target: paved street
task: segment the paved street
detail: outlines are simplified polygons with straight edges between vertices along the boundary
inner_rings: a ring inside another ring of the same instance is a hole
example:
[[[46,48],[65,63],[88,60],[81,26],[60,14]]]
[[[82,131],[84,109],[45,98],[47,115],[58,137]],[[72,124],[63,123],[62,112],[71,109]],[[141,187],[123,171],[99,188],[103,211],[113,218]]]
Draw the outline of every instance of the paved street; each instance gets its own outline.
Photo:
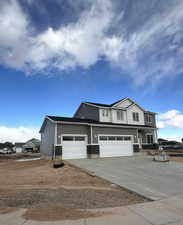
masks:
[[[183,163],[172,162],[174,161],[164,163],[156,162],[152,161],[152,157],[144,156],[135,156],[133,157],[123,157],[111,158],[89,159],[81,159],[69,160],[70,163],[74,164],[79,167],[92,171],[97,175],[114,183],[124,187],[142,195],[148,198],[153,200],[157,200],[161,199],[168,198],[175,195],[183,194]]]

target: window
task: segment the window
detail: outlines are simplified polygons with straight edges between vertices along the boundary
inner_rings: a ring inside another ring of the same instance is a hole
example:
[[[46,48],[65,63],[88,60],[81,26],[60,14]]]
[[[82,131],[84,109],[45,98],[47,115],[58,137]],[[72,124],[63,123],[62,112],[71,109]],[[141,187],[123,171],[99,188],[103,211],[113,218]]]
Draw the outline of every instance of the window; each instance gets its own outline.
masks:
[[[130,141],[131,139],[131,137],[129,136],[124,136],[124,140],[126,141]]]
[[[103,141],[107,141],[107,136],[100,136],[100,140]]]
[[[85,141],[85,137],[83,136],[63,136],[63,141]]]
[[[63,141],[73,141],[74,139],[74,137],[72,136],[63,136]]]
[[[123,116],[123,111],[121,110],[117,110],[117,120],[123,120],[124,119]]]
[[[147,115],[146,119],[147,123],[152,123],[153,119],[152,115],[148,114]]]
[[[102,109],[102,116],[107,117],[108,117],[108,109]]]
[[[85,141],[85,137],[83,136],[75,136],[75,141]]]
[[[133,121],[137,121],[138,123],[139,119],[139,113],[137,112],[133,112]]]
[[[117,141],[123,141],[124,140],[123,136],[117,136]]]
[[[109,136],[108,139],[110,141],[114,141],[115,140],[115,136]]]
[[[100,136],[99,139],[101,141],[131,141],[131,137],[129,136]]]
[[[148,144],[153,144],[153,135],[152,134],[148,134],[146,135],[147,143]]]

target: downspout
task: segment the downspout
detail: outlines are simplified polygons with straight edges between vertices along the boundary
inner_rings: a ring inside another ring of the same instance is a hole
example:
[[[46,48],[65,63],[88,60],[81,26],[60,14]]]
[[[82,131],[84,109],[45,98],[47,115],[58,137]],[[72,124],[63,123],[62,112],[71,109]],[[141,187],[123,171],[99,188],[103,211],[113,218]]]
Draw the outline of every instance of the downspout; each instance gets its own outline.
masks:
[[[55,125],[55,131],[54,144],[54,160],[56,158],[56,154],[55,149],[57,142],[57,122]]]

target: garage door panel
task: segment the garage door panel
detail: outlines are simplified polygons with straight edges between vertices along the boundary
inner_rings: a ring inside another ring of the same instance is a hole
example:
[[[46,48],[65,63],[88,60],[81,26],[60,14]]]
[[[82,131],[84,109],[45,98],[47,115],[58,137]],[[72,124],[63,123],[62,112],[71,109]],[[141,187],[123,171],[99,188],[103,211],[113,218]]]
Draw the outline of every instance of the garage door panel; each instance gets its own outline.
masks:
[[[62,141],[62,158],[65,159],[74,159],[85,158],[87,157],[86,148],[87,139],[86,136],[63,136]]]
[[[103,157],[112,157],[125,156],[129,156],[133,155],[133,150],[131,137],[129,136],[99,136],[100,152],[100,156]]]

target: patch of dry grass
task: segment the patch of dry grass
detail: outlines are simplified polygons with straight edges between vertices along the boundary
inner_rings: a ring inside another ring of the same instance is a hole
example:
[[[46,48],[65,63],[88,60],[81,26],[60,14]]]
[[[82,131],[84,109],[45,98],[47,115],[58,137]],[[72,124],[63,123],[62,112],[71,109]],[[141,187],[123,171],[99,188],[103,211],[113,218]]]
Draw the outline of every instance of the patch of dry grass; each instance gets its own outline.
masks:
[[[103,216],[105,214],[109,214],[109,211],[108,213],[104,212],[91,212],[87,210],[81,210],[73,208],[67,208],[62,206],[56,205],[58,206],[53,205],[55,206],[51,206],[42,208],[31,208],[26,211],[23,216],[26,220],[45,221],[69,220],[75,220],[92,217],[92,218],[95,217]]]

